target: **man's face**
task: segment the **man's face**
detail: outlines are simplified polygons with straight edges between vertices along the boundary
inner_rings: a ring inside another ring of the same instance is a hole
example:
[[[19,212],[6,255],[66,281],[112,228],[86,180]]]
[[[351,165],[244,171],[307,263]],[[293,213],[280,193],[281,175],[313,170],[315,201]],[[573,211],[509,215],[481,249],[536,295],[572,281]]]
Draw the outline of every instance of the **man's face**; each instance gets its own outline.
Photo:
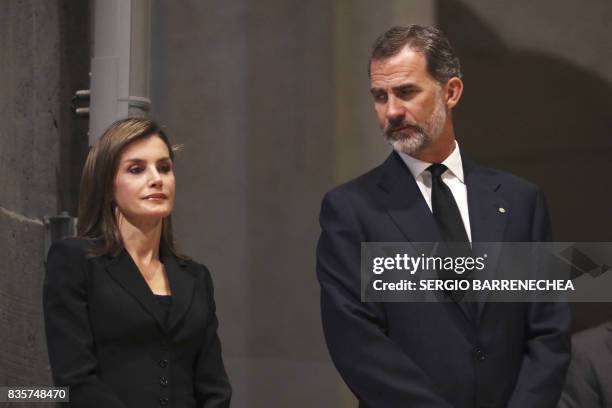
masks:
[[[377,117],[386,139],[396,151],[400,151],[410,155],[418,154],[424,149],[438,140],[444,129],[448,117],[441,85],[427,72],[425,55],[406,46],[401,52],[387,59],[376,60],[371,63],[370,85]]]

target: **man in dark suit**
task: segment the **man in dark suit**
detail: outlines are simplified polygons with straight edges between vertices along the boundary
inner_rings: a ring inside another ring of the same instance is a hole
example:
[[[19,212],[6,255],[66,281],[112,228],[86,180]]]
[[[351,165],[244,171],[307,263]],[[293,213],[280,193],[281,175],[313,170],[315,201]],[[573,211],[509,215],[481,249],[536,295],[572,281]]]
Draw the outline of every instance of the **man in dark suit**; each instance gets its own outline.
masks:
[[[330,191],[323,200],[320,218],[322,231],[317,250],[317,272],[320,284],[323,327],[332,359],[346,382],[364,407],[377,408],[408,407],[464,408],[471,407],[555,408],[562,388],[569,358],[569,315],[566,305],[545,303],[492,303],[479,306],[480,312],[469,313],[474,309],[455,302],[427,303],[384,303],[362,302],[360,296],[360,242],[426,242],[449,241],[477,242],[546,241],[552,238],[544,195],[535,185],[509,174],[478,166],[464,156],[455,139],[451,112],[459,101],[463,90],[459,62],[446,38],[435,28],[412,25],[390,29],[375,42],[370,63],[370,86],[379,123],[394,151],[382,165],[363,175]]]

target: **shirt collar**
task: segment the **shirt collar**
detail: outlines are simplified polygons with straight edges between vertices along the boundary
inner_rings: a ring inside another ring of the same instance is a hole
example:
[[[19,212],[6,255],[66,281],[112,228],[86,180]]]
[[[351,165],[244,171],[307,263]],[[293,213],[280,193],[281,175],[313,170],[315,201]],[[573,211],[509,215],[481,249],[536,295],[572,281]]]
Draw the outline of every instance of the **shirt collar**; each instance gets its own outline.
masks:
[[[455,147],[451,153],[442,163],[464,184],[464,176],[459,144],[455,141]],[[415,158],[402,152],[398,152],[415,179],[416,179],[432,164]]]

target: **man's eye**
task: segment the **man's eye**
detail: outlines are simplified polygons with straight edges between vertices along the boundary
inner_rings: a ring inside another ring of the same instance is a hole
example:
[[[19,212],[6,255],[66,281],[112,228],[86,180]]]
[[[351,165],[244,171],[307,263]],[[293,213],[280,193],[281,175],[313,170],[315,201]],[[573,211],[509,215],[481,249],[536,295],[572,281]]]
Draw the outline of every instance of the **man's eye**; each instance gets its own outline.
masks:
[[[128,171],[129,173],[134,174],[138,174],[142,172],[143,170],[144,169],[140,166],[133,166],[128,169]]]
[[[416,92],[417,91],[413,88],[407,88],[405,89],[399,89],[396,94],[397,94],[398,97],[404,99],[409,97],[415,94]]]
[[[375,102],[379,103],[383,103],[386,102],[387,98],[387,95],[383,93],[379,93],[381,94],[373,94],[373,95]]]

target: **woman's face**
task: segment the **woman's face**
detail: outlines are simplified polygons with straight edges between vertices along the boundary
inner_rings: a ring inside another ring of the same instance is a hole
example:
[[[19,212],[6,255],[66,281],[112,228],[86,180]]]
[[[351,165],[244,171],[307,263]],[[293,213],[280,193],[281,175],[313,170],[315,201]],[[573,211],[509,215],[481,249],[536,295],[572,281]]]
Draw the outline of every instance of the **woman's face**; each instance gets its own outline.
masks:
[[[122,152],[114,182],[114,200],[121,214],[133,222],[138,220],[145,221],[160,220],[170,214],[173,206],[175,187],[175,179],[173,171],[173,165],[168,148],[162,139],[156,135],[135,141],[127,145]]]

